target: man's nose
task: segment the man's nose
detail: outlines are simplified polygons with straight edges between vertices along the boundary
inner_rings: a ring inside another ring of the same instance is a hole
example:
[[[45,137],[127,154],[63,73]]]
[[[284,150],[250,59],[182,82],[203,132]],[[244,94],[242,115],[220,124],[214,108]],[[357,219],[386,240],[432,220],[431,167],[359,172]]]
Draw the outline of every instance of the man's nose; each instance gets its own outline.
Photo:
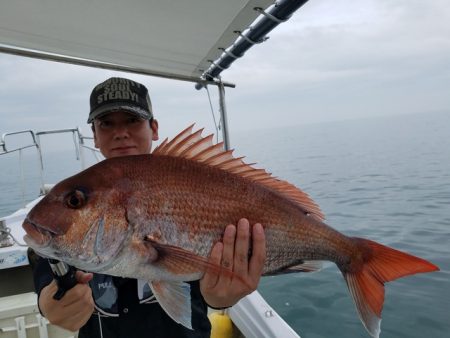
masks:
[[[115,126],[114,131],[114,137],[117,138],[125,138],[129,137],[129,132],[128,128],[126,124],[119,124]]]

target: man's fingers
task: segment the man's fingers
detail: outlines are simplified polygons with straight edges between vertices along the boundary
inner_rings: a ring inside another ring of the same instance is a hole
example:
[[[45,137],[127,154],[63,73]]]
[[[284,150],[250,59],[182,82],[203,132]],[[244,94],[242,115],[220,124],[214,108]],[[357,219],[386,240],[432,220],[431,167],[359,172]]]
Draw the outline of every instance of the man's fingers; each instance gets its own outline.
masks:
[[[88,299],[93,296],[90,288],[87,284],[78,283],[72,288],[65,293],[63,297],[59,300],[56,301],[59,302],[64,306],[70,306],[71,304],[78,303],[82,300]]]
[[[261,224],[257,223],[253,226],[252,233],[252,255],[249,264],[249,275],[255,284],[257,284],[263,272],[266,256],[266,243],[264,230]]]
[[[250,233],[250,227],[249,223],[247,219],[240,219],[238,223],[237,229],[237,233],[235,246],[233,271],[239,276],[245,278],[248,274],[248,260]]]
[[[222,267],[226,269],[233,269],[233,263],[234,251],[236,232],[236,227],[233,225],[228,225],[225,230],[223,240],[223,253],[221,263]]]
[[[87,284],[93,278],[93,274],[91,273],[87,273],[78,270],[77,272],[76,270],[76,275],[75,275],[78,282],[78,283]]]
[[[233,270],[233,264],[234,250],[236,231],[236,227],[233,225],[228,225],[225,230],[223,238],[223,245],[222,256],[219,264],[221,265],[222,269]],[[220,272],[217,277],[215,288],[222,289],[226,287],[230,284],[232,273],[224,273]]]
[[[79,295],[77,301],[71,303],[63,306],[60,310],[59,317],[59,325],[71,331],[76,331],[85,324],[92,314],[94,310],[94,304],[91,293],[84,292],[83,294]],[[85,288],[89,288],[85,285],[79,285],[76,288],[80,287]]]
[[[209,262],[216,264],[220,263],[222,268],[220,272],[207,270],[205,275],[200,282],[201,291],[206,302],[212,306],[217,307],[231,306],[244,296],[255,290],[257,286],[262,272],[264,268],[266,254],[266,250],[264,230],[261,224],[255,224],[251,230],[247,219],[241,219],[236,226],[232,225],[228,225],[225,230],[223,237],[223,247],[218,247],[218,242],[211,252]],[[252,255],[249,261],[250,236],[250,230],[252,235]]]
[[[202,286],[205,288],[213,288],[217,283],[219,276],[219,272],[216,270],[212,268],[208,268],[205,272],[205,273],[201,281]],[[208,262],[219,267],[221,262],[223,249],[223,245],[220,241],[214,245],[214,246],[211,252]]]

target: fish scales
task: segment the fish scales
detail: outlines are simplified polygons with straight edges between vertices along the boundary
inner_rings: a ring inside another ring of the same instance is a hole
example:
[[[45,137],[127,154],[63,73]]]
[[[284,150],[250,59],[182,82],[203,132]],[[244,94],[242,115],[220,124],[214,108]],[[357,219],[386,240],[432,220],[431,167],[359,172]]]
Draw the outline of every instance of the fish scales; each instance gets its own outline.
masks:
[[[131,208],[153,211],[145,214],[145,219],[138,219],[128,216],[131,223],[142,224],[139,231],[144,235],[160,223],[159,229],[164,235],[163,241],[167,244],[180,245],[202,256],[207,257],[214,242],[220,239],[226,225],[236,223],[244,215],[252,222],[261,222],[267,231],[267,256],[264,272],[269,273],[297,262],[301,259],[308,259],[334,260],[338,257],[337,250],[332,251],[335,236],[342,241],[343,235],[305,215],[304,210],[264,186],[256,184],[247,179],[232,175],[222,170],[176,158],[160,156],[158,157],[144,156],[137,161],[138,165],[129,166],[126,161],[134,161],[134,158],[122,159],[116,164],[124,168],[123,176],[127,177],[133,175],[134,189],[144,189],[150,198],[141,198],[139,203]],[[162,174],[154,175],[155,171]],[[125,169],[131,167],[130,172]],[[150,171],[144,168],[152,168]]]

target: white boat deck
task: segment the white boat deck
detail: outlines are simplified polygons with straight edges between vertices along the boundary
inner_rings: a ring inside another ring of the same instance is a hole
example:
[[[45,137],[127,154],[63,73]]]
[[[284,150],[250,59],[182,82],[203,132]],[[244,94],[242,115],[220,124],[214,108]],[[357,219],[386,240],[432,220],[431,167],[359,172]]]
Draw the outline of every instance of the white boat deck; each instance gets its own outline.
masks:
[[[39,312],[36,302],[36,294],[32,292],[0,298],[0,337],[5,338],[48,338],[52,337],[65,338],[73,338],[78,337],[76,333],[70,332],[49,324],[47,320]]]
[[[27,256],[27,247],[19,245],[10,239],[9,241],[13,244],[12,246],[0,247],[0,269],[17,268],[15,267],[25,266],[29,264]],[[10,229],[10,232],[13,237],[20,242],[23,243],[24,232],[21,225],[27,213],[41,198],[38,198],[28,204],[23,208],[20,209],[8,216],[0,218],[0,228],[2,227]]]

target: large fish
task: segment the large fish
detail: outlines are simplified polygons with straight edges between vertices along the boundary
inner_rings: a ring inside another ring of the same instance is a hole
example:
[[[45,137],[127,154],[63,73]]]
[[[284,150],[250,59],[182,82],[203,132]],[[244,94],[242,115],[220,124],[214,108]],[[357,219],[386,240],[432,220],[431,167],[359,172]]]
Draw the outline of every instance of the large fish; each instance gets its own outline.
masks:
[[[27,233],[24,240],[41,255],[58,259],[87,271],[147,280],[160,304],[173,320],[191,328],[190,295],[188,281],[200,279],[207,268],[221,269],[207,263],[212,246],[221,239],[226,226],[246,216],[251,224],[258,222],[264,226],[267,242],[267,256],[264,268],[264,275],[310,270],[315,266],[310,262],[326,260],[335,262],[344,276],[362,322],[372,336],[379,337],[381,314],[384,298],[384,283],[406,275],[439,270],[436,266],[424,260],[366,239],[348,237],[325,224],[320,209],[306,194],[287,182],[276,179],[261,169],[255,169],[238,158],[234,158],[231,151],[223,151],[221,144],[212,145],[212,135],[203,138],[200,130],[192,134],[192,125],[169,142],[165,140],[151,155],[121,157],[105,160],[59,183],[29,212],[23,226]]]

